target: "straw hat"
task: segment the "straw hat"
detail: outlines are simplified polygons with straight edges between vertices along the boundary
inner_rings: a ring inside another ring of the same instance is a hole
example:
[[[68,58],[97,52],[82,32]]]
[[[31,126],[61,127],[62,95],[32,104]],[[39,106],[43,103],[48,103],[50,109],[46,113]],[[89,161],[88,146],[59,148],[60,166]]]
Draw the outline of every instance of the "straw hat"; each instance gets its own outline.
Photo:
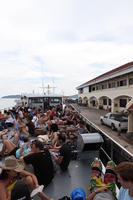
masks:
[[[20,171],[24,169],[24,163],[23,162],[16,159],[15,156],[8,156],[10,157],[6,157],[5,160],[4,164],[0,166],[0,168],[7,170],[11,170]]]

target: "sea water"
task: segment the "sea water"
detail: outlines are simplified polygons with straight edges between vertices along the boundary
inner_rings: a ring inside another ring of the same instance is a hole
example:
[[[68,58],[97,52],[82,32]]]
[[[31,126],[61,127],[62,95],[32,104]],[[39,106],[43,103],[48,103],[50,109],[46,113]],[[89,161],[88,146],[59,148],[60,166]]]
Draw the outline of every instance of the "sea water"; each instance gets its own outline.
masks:
[[[2,110],[6,109],[7,110],[15,106],[16,102],[15,103],[15,99],[9,98],[0,98],[0,110]]]

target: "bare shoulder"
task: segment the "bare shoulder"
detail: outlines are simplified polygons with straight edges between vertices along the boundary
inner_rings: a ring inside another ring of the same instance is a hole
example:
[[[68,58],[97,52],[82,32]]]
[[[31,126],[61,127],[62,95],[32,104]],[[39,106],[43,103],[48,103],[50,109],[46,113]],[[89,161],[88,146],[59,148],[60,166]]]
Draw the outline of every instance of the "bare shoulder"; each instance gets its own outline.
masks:
[[[7,199],[6,196],[7,198],[6,189],[6,183],[4,181],[0,181],[0,200],[6,200]]]

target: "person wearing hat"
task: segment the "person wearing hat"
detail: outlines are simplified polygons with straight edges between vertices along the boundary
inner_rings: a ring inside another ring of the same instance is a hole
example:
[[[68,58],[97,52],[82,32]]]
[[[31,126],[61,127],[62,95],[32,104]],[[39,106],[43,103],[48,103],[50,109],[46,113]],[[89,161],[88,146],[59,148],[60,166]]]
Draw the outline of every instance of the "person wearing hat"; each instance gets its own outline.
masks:
[[[36,189],[34,188],[38,187],[38,182],[36,176],[33,174],[24,170],[24,163],[16,159],[15,156],[8,156],[10,157],[6,157],[4,163],[0,167],[2,170],[1,174],[0,175],[0,200],[5,200],[10,199],[9,197],[11,192],[10,192],[13,188],[16,183],[21,176],[22,179],[28,186],[31,190]]]
[[[74,200],[85,200],[86,199],[86,195],[84,190],[81,188],[76,188],[72,191],[71,195],[71,199]]]

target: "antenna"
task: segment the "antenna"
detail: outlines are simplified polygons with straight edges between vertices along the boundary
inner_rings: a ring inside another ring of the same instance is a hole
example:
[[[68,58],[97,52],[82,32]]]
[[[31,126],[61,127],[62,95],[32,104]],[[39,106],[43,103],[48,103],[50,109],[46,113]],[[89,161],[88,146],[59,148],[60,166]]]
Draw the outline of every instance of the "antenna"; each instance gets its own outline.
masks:
[[[44,81],[43,77],[44,71],[43,70],[43,66],[41,66],[42,76],[42,87],[39,88],[42,88],[43,94],[46,94],[44,90]]]
[[[57,87],[54,87],[54,77],[53,80],[53,94],[55,94],[55,88]]]
[[[49,96],[50,92],[50,89],[54,88],[53,89],[57,87],[50,87],[49,83],[47,87],[42,86],[44,87],[39,87],[43,89],[43,94],[47,94],[44,92],[44,89],[47,89],[47,93]]]

